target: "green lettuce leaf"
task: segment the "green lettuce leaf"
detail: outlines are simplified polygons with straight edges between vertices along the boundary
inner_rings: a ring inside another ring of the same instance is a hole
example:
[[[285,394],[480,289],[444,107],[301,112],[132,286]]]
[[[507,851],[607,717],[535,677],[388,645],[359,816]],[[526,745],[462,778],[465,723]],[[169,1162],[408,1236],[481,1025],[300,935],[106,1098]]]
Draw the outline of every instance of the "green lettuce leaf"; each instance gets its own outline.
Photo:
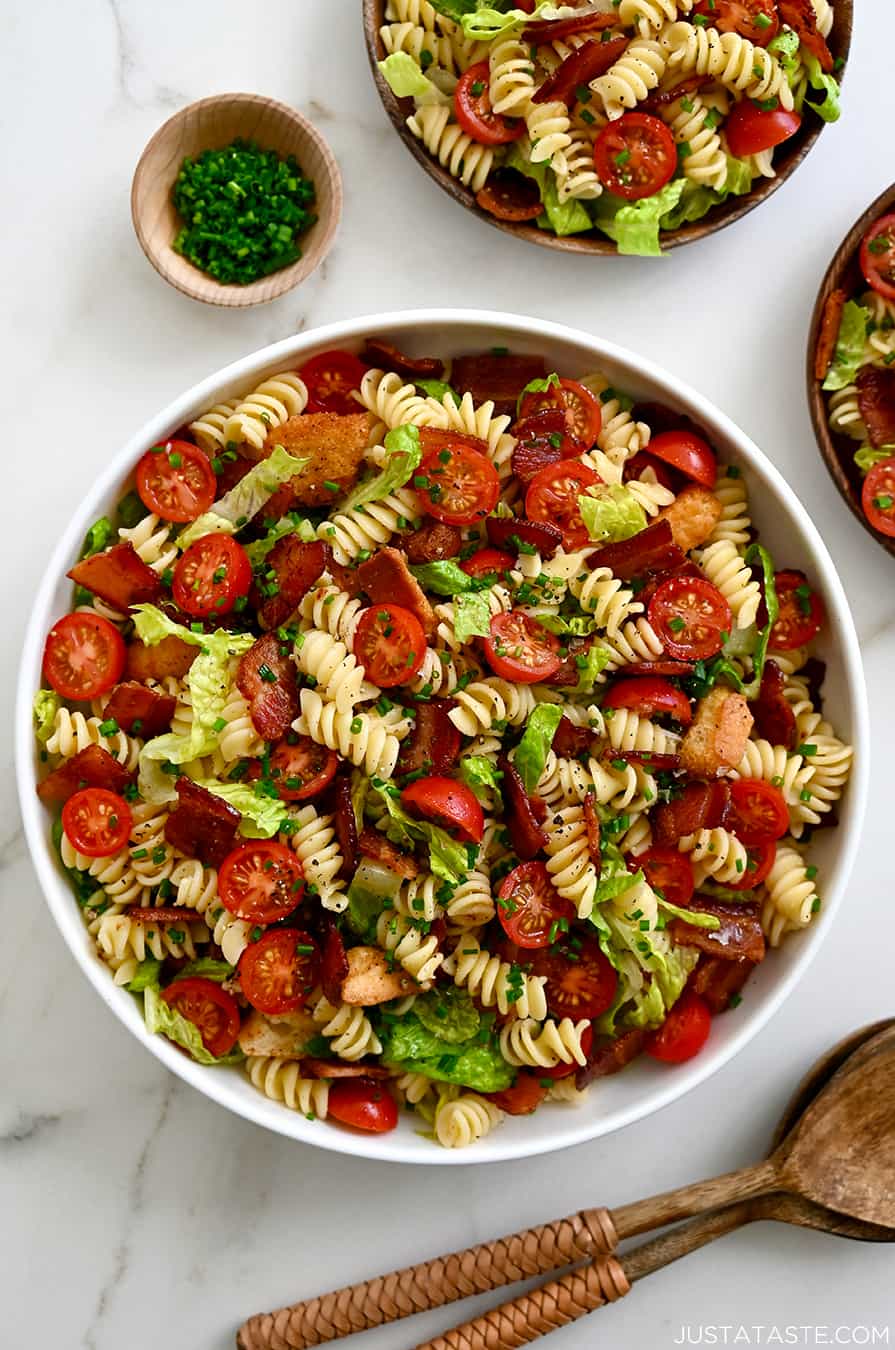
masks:
[[[258,569],[279,540],[289,535],[295,534],[304,542],[312,542],[316,537],[315,526],[309,521],[292,513],[283,517],[269,528],[264,536],[245,545],[245,551],[254,570]]]
[[[133,528],[150,513],[136,491],[130,491],[119,501],[117,508],[117,518],[121,527],[128,528]]]
[[[141,961],[138,965],[135,974],[126,986],[129,992],[134,993],[143,992],[150,986],[158,987],[161,969],[163,963],[160,959],[150,956]]]
[[[595,908],[623,894],[643,879],[643,873],[638,871],[632,874],[628,869],[625,859],[617,845],[604,837],[601,841],[602,866],[595,898]]]
[[[895,446],[885,446],[878,448],[868,445],[864,445],[854,453],[854,463],[865,476],[874,465],[895,455]]]
[[[41,689],[35,694],[32,707],[35,737],[42,745],[51,737],[56,715],[60,706],[60,700],[58,695],[54,690]]]
[[[500,793],[500,781],[503,775],[487,757],[471,755],[460,758],[460,779],[469,787],[481,802],[490,804],[491,792]]]
[[[843,308],[834,353],[822,388],[827,391],[838,391],[853,383],[864,358],[867,334],[867,327],[870,317],[868,310],[854,300],[848,300]]]
[[[525,730],[515,751],[514,764],[528,793],[534,792],[542,773],[557,728],[562,717],[562,707],[554,704],[540,703],[535,708],[528,719]]]
[[[477,853],[474,846],[467,846],[456,841],[442,828],[422,820],[417,820],[406,813],[398,800],[387,790],[388,786],[377,779],[371,784],[386,807],[390,819],[386,834],[395,843],[411,848],[421,843],[428,845],[430,857],[430,870],[441,879],[455,884],[460,881],[474,864]],[[470,859],[470,848],[474,855]]]
[[[555,635],[583,637],[588,636],[594,632],[596,627],[595,620],[590,616],[566,616],[534,610],[532,615],[542,626]]]
[[[679,919],[693,927],[701,928],[713,931],[720,927],[720,919],[715,915],[680,907],[665,899],[656,891],[658,903],[660,907],[673,918]]]
[[[645,528],[647,521],[646,514],[629,489],[620,484],[596,484],[578,498],[580,512],[591,539],[597,542],[617,542],[631,537]]]
[[[432,397],[441,402],[446,395],[450,394],[456,404],[460,404],[461,398],[448,382],[436,379],[418,379],[414,381],[417,388],[428,397]]]
[[[348,925],[358,936],[365,940],[375,939],[376,920],[384,909],[392,907],[400,889],[401,878],[389,869],[369,859],[363,858],[348,887],[348,907],[346,912]]]
[[[632,1027],[651,1027],[659,1025],[682,992],[689,976],[699,958],[699,952],[693,948],[674,945],[664,929],[653,926],[638,907],[628,913],[621,904],[608,908],[604,914],[605,931],[600,935],[601,947],[619,974],[619,985],[613,1006],[596,1025],[602,1034],[615,1034],[617,1019]]]
[[[554,372],[549,374],[544,378],[535,378],[528,382],[518,395],[516,408],[518,417],[522,404],[525,394],[545,392],[554,387],[558,387],[560,383],[560,377]]]
[[[482,592],[459,594],[454,601],[454,630],[458,643],[466,642],[471,636],[488,636],[490,632],[490,607],[487,595]]]
[[[580,694],[588,694],[593,693],[597,678],[606,666],[611,658],[612,652],[594,641],[584,652],[574,658],[579,674],[578,682],[573,692]]]
[[[820,94],[820,98],[815,101],[806,96],[805,103],[816,112],[822,120],[829,123],[837,121],[841,115],[840,85],[833,76],[824,73],[816,56],[803,47],[802,56],[808,75],[808,81],[811,88]]]
[[[384,438],[384,446],[387,452],[387,459],[379,474],[358,485],[346,500],[341,510],[349,510],[369,502],[380,500],[407,483],[420,464],[422,452],[418,427],[407,424],[389,431]]]
[[[198,1027],[164,1001],[155,986],[149,984],[144,991],[144,1016],[147,1029],[151,1034],[160,1034],[187,1050],[198,1063],[209,1066],[230,1065],[241,1063],[245,1058],[241,1050],[235,1049],[227,1055],[218,1058],[210,1054],[204,1046]]]
[[[453,1045],[466,1043],[478,1033],[481,1023],[481,1015],[466,990],[448,984],[443,989],[418,997],[413,1006],[413,1012],[426,1029],[445,1043]]]
[[[552,229],[559,237],[590,230],[593,226],[590,216],[581,201],[572,199],[565,203],[560,203],[555,175],[547,163],[532,163],[525,152],[519,148],[519,143],[514,143],[507,154],[506,165],[533,179],[538,186],[545,213],[536,222],[541,228]]]
[[[722,189],[713,189],[686,179],[678,204],[662,215],[661,228],[667,230],[678,229],[681,225],[701,219],[716,206],[732,196],[744,195],[751,191],[754,175],[749,162],[727,155],[728,174]]]
[[[605,192],[594,204],[594,221],[598,228],[616,242],[619,254],[639,256],[663,256],[659,240],[659,234],[665,215],[678,206],[686,181],[683,177],[672,179],[655,195],[628,203]]]
[[[450,597],[485,589],[491,584],[486,581],[482,586],[482,580],[468,576],[454,559],[449,559],[411,566],[411,572],[425,590],[438,595]]]
[[[239,833],[250,838],[271,838],[281,830],[288,817],[283,802],[266,794],[260,784],[254,785],[241,782],[228,782],[217,779],[197,778],[197,784],[223,799],[241,813]]]
[[[382,1034],[384,1064],[408,1072],[419,1072],[437,1081],[454,1083],[482,1092],[501,1091],[511,1086],[517,1071],[503,1059],[498,1047],[488,1041],[481,1042],[481,1029],[476,1037],[464,1042],[450,1043],[424,1025],[412,1011],[392,1022],[386,1019]]]
[[[281,445],[276,445],[270,456],[256,463],[240,481],[205,513],[186,527],[176,540],[179,547],[185,549],[199,538],[211,533],[235,534],[261,511],[280,486],[299,474],[309,460],[290,455]]]
[[[761,631],[757,648],[753,656],[753,679],[742,687],[742,691],[748,699],[758,698],[771,632],[779,614],[779,607],[776,591],[774,565],[767,550],[761,544],[751,544],[745,555],[745,565],[751,566],[758,562],[762,568],[763,590],[767,615],[767,623]]]
[[[798,36],[792,29],[784,29],[768,44],[767,49],[776,59],[790,80],[797,74],[799,66],[799,50],[800,44]]]
[[[198,977],[209,979],[217,983],[222,983],[233,974],[234,968],[228,962],[210,957],[200,957],[187,963],[178,972],[177,978]]]
[[[395,96],[399,98],[408,97],[423,97],[429,95],[435,88],[431,81],[424,75],[419,65],[408,52],[397,51],[378,62],[378,68]]]

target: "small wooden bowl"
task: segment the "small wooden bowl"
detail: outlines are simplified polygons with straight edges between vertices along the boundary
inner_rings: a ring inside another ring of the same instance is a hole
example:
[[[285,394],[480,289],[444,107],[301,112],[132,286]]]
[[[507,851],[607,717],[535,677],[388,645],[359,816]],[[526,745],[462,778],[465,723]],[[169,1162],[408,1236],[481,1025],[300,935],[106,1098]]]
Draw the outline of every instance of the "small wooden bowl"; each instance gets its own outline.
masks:
[[[857,445],[853,438],[832,431],[827,413],[827,397],[814,373],[814,360],[823,312],[829,295],[836,289],[844,289],[849,299],[869,288],[859,266],[859,252],[863,237],[869,227],[877,218],[895,209],[895,184],[877,198],[853,226],[838,249],[826,273],[815,304],[809,333],[806,366],[807,395],[811,417],[817,441],[826,466],[837,488],[854,516],[878,545],[895,558],[895,538],[888,538],[872,528],[864,514],[861,504],[862,476],[853,459]]]
[[[595,255],[619,256],[614,242],[599,233],[559,237],[530,223],[513,223],[500,221],[477,205],[473,194],[436,161],[406,126],[406,118],[414,111],[412,98],[397,99],[378,70],[377,62],[386,56],[379,29],[385,22],[386,0],[363,0],[363,19],[368,56],[382,103],[405,145],[433,180],[456,201],[494,227],[539,246],[565,252]],[[799,132],[775,152],[776,178],[760,178],[750,193],[740,197],[732,197],[717,206],[701,221],[684,225],[676,230],[663,232],[660,238],[663,250],[682,246],[706,238],[749,213],[781,187],[807,155],[823,129],[825,123],[809,111]],[[854,0],[837,0],[833,27],[828,42],[834,57],[846,62],[851,42]],[[844,65],[838,73],[841,80]]]
[[[225,307],[244,307],[264,303],[287,292],[308,277],[324,259],[332,245],[342,209],[342,179],[334,156],[318,130],[290,106],[256,94],[235,93],[212,96],[184,107],[159,128],[145,148],[136,169],[131,190],[132,219],[139,243],[150,262],[164,279],[191,298]],[[303,173],[313,181],[316,193],[315,213],[317,220],[300,240],[303,255],[296,262],[247,285],[222,284],[173,251],[171,245],[182,223],[170,196],[184,157],[197,155],[207,148],[222,148],[237,138],[257,141],[262,148],[276,151],[282,157],[293,154]]]

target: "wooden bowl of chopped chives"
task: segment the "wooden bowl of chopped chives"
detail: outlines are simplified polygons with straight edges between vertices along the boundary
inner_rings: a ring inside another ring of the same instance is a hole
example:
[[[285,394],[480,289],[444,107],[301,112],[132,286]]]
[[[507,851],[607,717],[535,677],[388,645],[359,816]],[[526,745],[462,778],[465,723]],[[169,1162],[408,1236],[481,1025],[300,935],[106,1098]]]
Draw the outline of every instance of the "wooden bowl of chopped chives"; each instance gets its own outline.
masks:
[[[290,106],[256,94],[234,93],[213,96],[186,106],[163,124],[148,143],[136,167],[131,194],[132,219],[139,243],[150,262],[165,280],[192,299],[227,307],[244,307],[264,303],[287,292],[307,278],[324,259],[332,245],[342,210],[341,174],[333,154],[317,129]]]

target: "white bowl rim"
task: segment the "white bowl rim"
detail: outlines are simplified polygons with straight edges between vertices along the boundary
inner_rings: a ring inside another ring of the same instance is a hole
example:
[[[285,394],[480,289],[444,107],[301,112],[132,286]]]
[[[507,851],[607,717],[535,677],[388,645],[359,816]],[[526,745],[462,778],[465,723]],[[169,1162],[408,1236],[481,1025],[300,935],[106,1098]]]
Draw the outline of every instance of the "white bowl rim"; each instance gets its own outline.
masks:
[[[756,444],[702,394],[652,362],[617,344],[563,324],[506,312],[446,307],[378,313],[334,322],[273,343],[234,361],[185,391],[143,425],[95,480],[55,546],[39,586],[23,642],[16,701],[15,765],[26,840],[48,907],[66,943],[87,979],[120,1021],[171,1071],[219,1104],[249,1120],[291,1138],[340,1153],[382,1161],[437,1165],[468,1165],[512,1160],[559,1150],[606,1135],[661,1110],[709,1078],[733,1057],[762,1029],[796,987],[826,937],[842,899],[857,854],[869,783],[869,707],[857,635],[842,583],[816,525],[782,475]],[[501,1130],[487,1137],[480,1146],[454,1151],[436,1148],[409,1154],[398,1136],[364,1134],[316,1126],[285,1107],[271,1113],[272,1102],[258,1092],[258,1103],[230,1092],[229,1079],[190,1060],[163,1037],[148,1035],[134,1001],[118,988],[84,943],[75,946],[64,917],[71,914],[72,896],[53,859],[43,807],[35,793],[34,748],[31,711],[39,674],[49,600],[101,502],[130,470],[143,450],[181,424],[194,405],[212,406],[220,390],[287,359],[294,363],[307,352],[359,340],[371,332],[443,330],[465,326],[515,333],[543,344],[576,342],[601,359],[629,367],[640,382],[651,384],[657,396],[688,405],[695,418],[718,427],[752,468],[773,486],[806,535],[828,604],[829,616],[839,627],[846,689],[852,702],[855,761],[850,781],[848,822],[838,825],[837,884],[826,891],[823,911],[805,934],[790,969],[732,1037],[668,1075],[668,1083],[601,1117],[555,1113],[555,1128],[547,1138],[503,1140]]]

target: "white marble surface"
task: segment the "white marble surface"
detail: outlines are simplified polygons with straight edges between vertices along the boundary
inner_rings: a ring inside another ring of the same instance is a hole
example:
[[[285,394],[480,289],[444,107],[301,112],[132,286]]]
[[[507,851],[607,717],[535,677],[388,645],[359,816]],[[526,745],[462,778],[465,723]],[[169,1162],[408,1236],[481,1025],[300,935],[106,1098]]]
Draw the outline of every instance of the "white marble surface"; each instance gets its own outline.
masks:
[[[291,1143],[224,1114],[141,1053],[77,972],[46,912],[20,833],[6,737],[0,825],[3,931],[0,955],[0,1283],[5,1292],[0,1346],[224,1350],[245,1313],[593,1202],[617,1203],[756,1158],[795,1079],[815,1054],[850,1029],[892,1011],[887,751],[895,748],[890,699],[895,623],[892,564],[849,518],[818,459],[802,392],[804,335],[819,278],[840,236],[889,179],[878,130],[893,111],[887,0],[860,0],[843,121],[828,131],[798,175],[765,207],[719,237],[654,265],[636,260],[590,263],[516,245],[463,214],[423,177],[388,127],[367,72],[356,0],[188,0],[82,0],[77,4],[2,5],[5,84],[2,113],[4,367],[6,371],[3,706],[10,708],[19,639],[49,550],[83,484],[148,414],[220,364],[294,330],[355,313],[440,301],[525,311],[605,334],[684,376],[734,417],[785,471],[820,524],[852,599],[867,668],[875,735],[873,780],[863,855],[832,936],[789,1005],[734,1063],[685,1100],[624,1133],[559,1156],[462,1172],[365,1164]],[[133,165],[152,130],[182,103],[222,89],[258,90],[293,103],[322,127],[343,167],[347,200],[341,233],[326,266],[302,289],[258,311],[224,312],[189,301],[165,285],[142,258],[131,229],[127,198]],[[887,1328],[892,1319],[891,1254],[799,1231],[756,1226],[650,1281],[619,1307],[556,1337],[556,1346],[586,1347],[603,1338],[636,1348],[672,1345],[684,1324]],[[449,1322],[445,1314],[369,1336],[370,1350],[405,1347]]]

